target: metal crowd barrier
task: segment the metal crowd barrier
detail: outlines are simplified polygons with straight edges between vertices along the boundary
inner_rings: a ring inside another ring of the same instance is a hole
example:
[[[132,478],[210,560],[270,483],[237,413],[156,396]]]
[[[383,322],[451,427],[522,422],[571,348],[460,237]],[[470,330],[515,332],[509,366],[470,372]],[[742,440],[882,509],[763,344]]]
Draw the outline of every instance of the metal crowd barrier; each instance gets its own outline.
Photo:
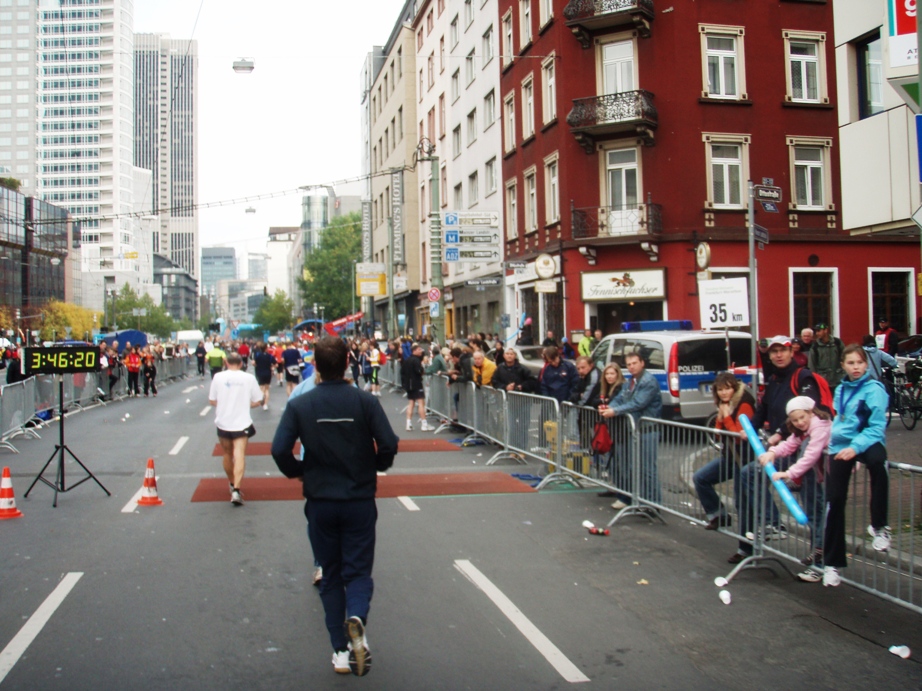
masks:
[[[22,435],[33,438],[41,438],[37,430],[53,419],[60,405],[60,386],[54,375],[36,375],[20,382],[0,386],[0,448],[20,453],[10,440]],[[127,396],[127,372],[123,365],[119,365],[120,376],[111,387],[107,371],[63,375],[64,407],[66,411],[81,410],[95,404],[122,399]],[[157,362],[158,383],[188,376],[189,358],[170,358]]]
[[[807,524],[799,525],[779,498],[748,444],[732,433],[684,423],[642,417],[636,424],[629,414],[606,419],[613,445],[607,454],[593,454],[591,443],[596,422],[602,419],[597,410],[562,404],[550,398],[466,384],[447,386],[445,377],[432,377],[428,411],[444,421],[457,417],[457,425],[501,448],[487,464],[503,459],[544,463],[549,471],[538,486],[539,490],[555,482],[588,482],[608,489],[625,504],[608,523],[609,527],[631,514],[660,521],[667,513],[703,526],[715,518],[715,533],[737,539],[741,560],[726,577],[730,580],[746,570],[778,563],[791,574],[809,567],[822,547],[825,516],[825,490],[815,467],[789,488],[807,516]],[[867,472],[861,469],[853,476],[846,510],[849,568],[839,571],[844,582],[922,613],[922,555],[916,556],[917,543],[922,543],[922,467],[890,462],[888,522],[893,536],[889,551],[875,552],[868,529],[870,488]],[[786,470],[794,459],[775,459],[777,470]],[[457,409],[452,399],[458,393]]]

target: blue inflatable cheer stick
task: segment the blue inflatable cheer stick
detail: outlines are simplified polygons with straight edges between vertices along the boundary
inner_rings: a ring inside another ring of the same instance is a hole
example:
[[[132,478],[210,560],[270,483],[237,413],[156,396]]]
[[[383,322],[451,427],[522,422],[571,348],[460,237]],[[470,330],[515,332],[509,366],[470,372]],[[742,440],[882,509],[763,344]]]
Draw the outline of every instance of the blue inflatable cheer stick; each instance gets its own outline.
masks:
[[[798,524],[803,525],[807,523],[807,517],[783,480],[772,481],[778,494]],[[748,418],[745,414],[740,414],[739,420],[746,434],[751,447],[758,457],[765,453],[766,451],[759,437]],[[767,463],[763,468],[769,479],[777,472],[773,463]]]

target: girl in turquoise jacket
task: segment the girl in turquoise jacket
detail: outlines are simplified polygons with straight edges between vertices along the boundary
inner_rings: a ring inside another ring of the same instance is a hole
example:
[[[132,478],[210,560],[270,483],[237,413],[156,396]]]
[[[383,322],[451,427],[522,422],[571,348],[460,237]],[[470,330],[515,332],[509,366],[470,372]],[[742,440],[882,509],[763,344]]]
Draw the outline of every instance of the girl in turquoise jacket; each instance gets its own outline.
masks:
[[[864,464],[870,476],[871,492],[870,504],[871,520],[868,532],[873,538],[872,548],[885,553],[890,547],[890,529],[887,525],[888,499],[888,477],[885,435],[888,396],[883,384],[872,377],[868,371],[868,355],[859,344],[851,344],[843,350],[842,365],[846,375],[835,391],[834,402],[836,412],[829,444],[829,466],[826,478],[827,515],[824,540],[825,564],[823,580],[824,586],[837,586],[840,582],[838,569],[847,566],[845,534],[845,511],[850,479],[856,461]]]

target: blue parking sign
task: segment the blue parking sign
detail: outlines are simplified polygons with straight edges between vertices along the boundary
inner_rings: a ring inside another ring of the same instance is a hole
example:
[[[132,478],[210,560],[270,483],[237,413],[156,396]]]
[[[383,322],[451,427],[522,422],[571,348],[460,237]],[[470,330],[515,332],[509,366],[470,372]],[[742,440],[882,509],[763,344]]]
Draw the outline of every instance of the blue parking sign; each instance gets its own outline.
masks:
[[[446,244],[460,244],[460,235],[458,231],[447,231],[445,234],[445,240]]]
[[[460,260],[459,252],[459,248],[446,248],[445,253],[445,262],[456,262]]]

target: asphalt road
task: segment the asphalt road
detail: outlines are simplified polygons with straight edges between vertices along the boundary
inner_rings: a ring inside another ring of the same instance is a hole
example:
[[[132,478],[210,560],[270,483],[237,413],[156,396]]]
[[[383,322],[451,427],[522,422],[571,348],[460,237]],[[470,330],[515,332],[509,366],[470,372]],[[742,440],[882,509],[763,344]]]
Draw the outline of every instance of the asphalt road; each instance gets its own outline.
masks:
[[[223,477],[219,459],[210,455],[216,440],[205,382],[196,379],[164,385],[158,398],[127,400],[67,417],[66,443],[113,494],[109,498],[92,480],[62,495],[52,509],[52,489],[39,483],[27,499],[22,495],[54,448],[57,423],[42,431],[42,440],[16,440],[20,455],[0,450],[0,464],[11,466],[20,519],[0,521],[0,650],[0,689],[268,689],[372,687],[380,689],[507,689],[620,688],[639,689],[790,688],[809,689],[920,688],[922,669],[916,659],[903,660],[886,651],[891,644],[906,644],[922,658],[922,630],[917,613],[846,586],[829,590],[765,570],[746,572],[731,583],[732,605],[722,605],[712,579],[725,573],[734,541],[670,517],[664,527],[635,518],[617,523],[610,537],[590,537],[580,525],[584,519],[604,523],[613,513],[594,491],[554,489],[532,494],[414,497],[415,511],[397,499],[379,499],[376,587],[368,629],[375,664],[364,679],[334,675],[319,597],[310,583],[311,559],[301,501],[193,503],[189,500],[201,478]],[[449,452],[399,454],[393,473],[480,471],[491,452],[484,446]],[[140,487],[149,457],[154,457],[163,506],[123,510]],[[272,387],[271,411],[253,410],[258,441],[270,441],[282,407],[282,389]],[[422,438],[432,433],[403,431],[400,396],[386,393],[382,402],[401,438]],[[35,626],[37,610],[61,584],[72,585],[42,626]],[[278,476],[271,457],[249,458],[247,477]],[[918,454],[913,434],[895,424],[901,445]],[[67,484],[83,476],[72,461],[66,465]],[[537,472],[538,467],[500,466],[505,472]]]

